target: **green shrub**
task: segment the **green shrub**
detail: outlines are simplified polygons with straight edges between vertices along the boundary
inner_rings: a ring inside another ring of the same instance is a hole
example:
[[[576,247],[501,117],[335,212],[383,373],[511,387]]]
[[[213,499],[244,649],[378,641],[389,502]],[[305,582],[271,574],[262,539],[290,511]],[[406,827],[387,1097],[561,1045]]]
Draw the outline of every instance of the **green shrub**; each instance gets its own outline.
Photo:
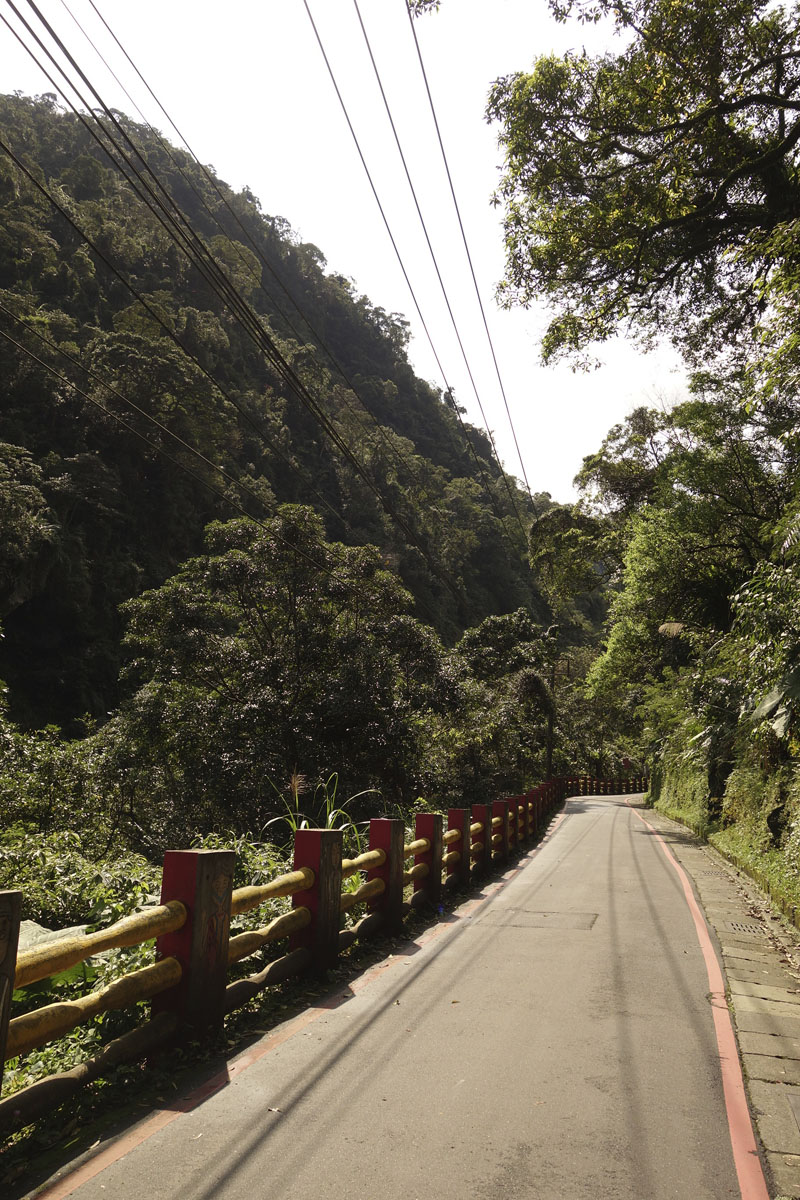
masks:
[[[21,823],[0,834],[0,888],[19,888],[23,892],[22,917],[54,929],[79,924],[108,924],[128,914],[159,893],[160,871],[141,856],[130,851],[97,861],[86,855],[82,838],[77,832],[67,830],[45,834],[33,832]]]

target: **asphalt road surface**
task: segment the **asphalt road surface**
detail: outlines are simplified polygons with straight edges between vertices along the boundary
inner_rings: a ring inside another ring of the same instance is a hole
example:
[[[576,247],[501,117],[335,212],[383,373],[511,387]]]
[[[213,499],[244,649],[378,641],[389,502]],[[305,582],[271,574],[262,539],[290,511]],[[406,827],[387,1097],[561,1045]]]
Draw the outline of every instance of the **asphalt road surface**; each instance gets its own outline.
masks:
[[[682,884],[653,833],[620,797],[570,799],[544,842],[445,921],[315,1009],[284,1025],[231,1064],[229,1084],[188,1111],[158,1113],[116,1148],[117,1159],[83,1183],[75,1176],[58,1185],[58,1195],[91,1200],[351,1200],[357,1196],[449,1200],[715,1200],[741,1196],[732,1151],[705,966]]]

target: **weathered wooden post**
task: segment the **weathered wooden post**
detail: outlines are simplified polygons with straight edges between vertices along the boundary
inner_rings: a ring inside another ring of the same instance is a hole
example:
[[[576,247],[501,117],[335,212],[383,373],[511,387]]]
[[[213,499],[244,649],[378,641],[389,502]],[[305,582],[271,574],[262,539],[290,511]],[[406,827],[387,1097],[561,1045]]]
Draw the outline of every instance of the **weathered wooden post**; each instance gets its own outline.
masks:
[[[540,818],[540,791],[539,787],[534,787],[529,794],[531,803],[532,826],[534,835],[538,835],[541,823]]]
[[[505,819],[507,831],[509,855],[517,845],[517,820],[516,807],[512,800],[504,796],[503,801],[506,812]]]
[[[195,1031],[218,1029],[222,1026],[228,966],[228,947],[232,884],[236,855],[233,850],[187,850],[165,852],[162,878],[161,905],[179,899],[187,908],[187,918],[182,928],[158,937],[156,944],[156,958],[176,957],[182,969],[182,978],[176,986],[154,997],[152,1003],[153,1016],[165,1011],[176,1013],[182,1026]]]
[[[483,830],[471,833],[471,843],[470,854],[476,870],[481,871],[488,871],[491,865],[492,845],[491,841],[492,831],[491,824],[492,814],[490,805],[482,803],[472,805],[471,814],[471,825],[483,825]],[[483,848],[472,859],[472,853],[479,846]]]
[[[0,1085],[1,1087],[5,1058],[5,1052],[15,976],[21,912],[22,892],[17,890],[2,890],[0,894]]]
[[[453,878],[452,886],[465,886],[469,884],[471,863],[470,852],[471,845],[470,830],[470,808],[452,808],[448,809],[447,820],[448,832],[457,829],[462,834],[458,840],[447,846],[447,852],[454,850],[459,852],[459,862],[447,864],[447,879],[448,885]]]
[[[367,880],[383,879],[385,891],[368,902],[369,911],[383,913],[382,929],[391,934],[400,932],[403,926],[404,822],[399,819],[378,818],[369,820],[369,850],[383,850],[387,858],[383,864],[367,871]]]
[[[520,797],[517,796],[505,797],[507,802],[509,819],[509,841],[510,847],[518,847],[521,843],[522,839],[521,834],[521,826],[519,808],[519,803]]]
[[[518,844],[521,846],[527,842],[528,838],[527,804],[523,795],[519,795],[514,798],[517,817],[517,830]]]
[[[312,952],[312,971],[322,974],[333,965],[338,955],[340,916],[340,903],[342,888],[342,845],[343,835],[342,830],[300,829],[295,831],[294,870],[308,868],[314,872],[314,882],[311,887],[293,895],[292,908],[307,907],[311,914],[310,925],[290,936],[289,947],[291,951],[306,947]]]
[[[492,844],[494,853],[502,863],[507,863],[509,855],[508,805],[505,800],[500,799],[492,802]],[[494,840],[499,837],[499,841]],[[496,820],[500,823],[495,824]]]
[[[414,881],[414,904],[427,901],[437,909],[441,903],[443,842],[443,815],[439,813],[418,813],[415,817],[415,840],[427,840],[430,848],[414,855],[414,866],[424,862],[428,867],[428,874]]]

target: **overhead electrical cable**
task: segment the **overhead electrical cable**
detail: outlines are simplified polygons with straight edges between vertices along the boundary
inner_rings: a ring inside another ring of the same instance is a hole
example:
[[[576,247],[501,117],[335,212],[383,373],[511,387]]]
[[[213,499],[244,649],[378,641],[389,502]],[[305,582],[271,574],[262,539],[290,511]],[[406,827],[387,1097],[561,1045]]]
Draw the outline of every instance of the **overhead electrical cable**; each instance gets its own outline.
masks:
[[[308,0],[303,0],[304,5],[347,124],[372,191],[374,197],[405,280],[413,303],[445,386],[446,393],[452,400],[452,406],[461,426],[466,443],[474,458],[488,496],[493,506],[501,528],[504,528],[503,517],[499,510],[483,465],[467,432],[454,398],[454,393],[449,383],[420,306],[370,171],[323,43],[309,6]],[[523,529],[523,538],[527,540]]]
[[[242,406],[189,351],[159,313],[134,286],[114,266],[107,257],[48,190],[34,177],[6,143],[0,139],[0,147],[15,164],[50,202],[59,213],[71,226],[108,270],[112,272],[171,340],[194,364],[209,381],[222,398],[236,410],[253,431],[290,470],[299,475],[302,481],[339,522],[345,524],[342,517],[317,490],[307,473],[287,456],[258,422],[254,421]],[[47,75],[53,86],[57,86],[51,76]]]
[[[230,309],[235,318],[284,382],[310,412],[375,495],[391,520],[400,528],[407,540],[419,549],[433,574],[448,587],[459,602],[461,598],[453,582],[431,559],[427,549],[390,505],[342,436],[336,430],[301,378],[282,354],[258,317],[239,293],[170,195],[165,190],[124,129],[33,1],[26,1],[50,36],[95,97],[110,123],[141,161],[152,182],[145,178],[113,135],[93,110],[93,118],[118,155],[117,160],[61,86],[52,79],[29,46],[12,30],[114,164],[137,194],[204,277],[211,288]],[[5,0],[9,6],[87,109],[92,110],[78,88],[18,10],[13,0]],[[154,311],[137,292],[137,297],[154,317]],[[170,336],[184,350],[179,340],[170,330]],[[69,222],[85,237],[74,221]]]
[[[361,579],[348,580],[325,564],[317,561],[295,543],[288,540],[243,507],[233,497],[217,488],[206,478],[176,458],[121,416],[88,394],[70,379],[0,328],[0,336],[35,362],[105,415],[123,427],[182,472],[193,478],[227,505],[258,526],[277,542],[302,558],[317,570],[345,587],[367,596],[371,595]],[[232,483],[246,491],[275,518],[281,516],[277,506],[270,506],[266,500],[254,492],[152,416],[118,392],[112,385],[102,381],[106,388],[199,459]],[[73,362],[73,357],[30,325],[0,302],[0,310],[13,319],[45,344]],[[342,568],[348,566],[344,558],[329,545],[310,538],[321,552]],[[83,370],[96,376],[89,368],[82,366]]]
[[[357,0],[353,0],[355,10],[394,139],[437,278],[477,404],[515,515],[524,539],[527,540],[520,513],[507,476],[503,470],[499,454],[483,405],[443,278],[407,162],[373,51]]]
[[[0,328],[0,336],[45,369],[66,386],[73,390],[90,404],[97,408],[105,415],[120,424],[180,470],[192,477],[226,503],[237,510],[246,518],[259,526],[278,542],[292,550],[321,572],[350,587],[360,587],[360,581],[351,582],[337,575],[327,567],[317,562],[301,549],[282,537],[256,517],[249,513],[231,497],[217,488],[201,475],[174,457],[119,415],[89,395],[70,379]]]
[[[230,483],[249,495],[272,515],[277,515],[277,506],[271,506],[245,483],[231,474],[223,467],[209,458],[200,450],[192,445],[118,389],[96,371],[47,337],[38,329],[31,325],[0,301],[0,312],[13,319],[50,349],[57,353],[98,383],[128,407],[146,419]],[[323,506],[329,508],[332,514],[340,520],[339,515],[325,499],[312,485],[311,490]],[[287,465],[293,466],[290,459],[280,456]]]
[[[93,1],[89,0],[91,7],[180,140],[259,259],[291,304],[317,344],[358,401],[376,428],[377,434],[414,482],[423,490],[430,509],[445,521],[447,516],[436,506],[414,464],[409,461],[372,411],[349,375],[253,237],[207,167],[203,164]],[[151,124],[118,76],[65,1],[61,0],[62,5],[150,131],[165,150],[174,166],[225,237],[259,288],[268,299],[300,343],[303,337],[273,293],[264,287],[263,278],[255,274],[252,265],[242,252],[240,244],[227,233],[219,218],[173,154],[170,145]],[[344,396],[344,404],[357,416],[357,411]]]
[[[536,506],[527,475],[511,413],[495,349],[474,267],[472,258],[445,148],[424,62],[416,31],[415,23],[408,0],[404,0],[418,59],[441,154],[473,283],[497,378],[507,415],[525,484],[535,515],[538,515]]]

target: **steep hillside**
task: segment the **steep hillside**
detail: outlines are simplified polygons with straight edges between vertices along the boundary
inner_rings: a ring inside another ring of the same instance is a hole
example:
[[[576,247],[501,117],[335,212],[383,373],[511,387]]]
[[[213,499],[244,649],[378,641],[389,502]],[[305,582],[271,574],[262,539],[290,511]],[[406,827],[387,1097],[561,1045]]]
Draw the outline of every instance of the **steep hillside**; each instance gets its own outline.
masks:
[[[357,294],[348,279],[328,273],[318,248],[300,243],[285,219],[265,215],[252,193],[235,193],[182,152],[118,113],[120,127],[142,153],[136,165],[142,190],[161,182],[186,219],[187,238],[201,237],[241,302],[238,319],[214,282],[192,265],[159,218],[120,175],[77,116],[60,111],[51,98],[0,97],[0,292],[0,616],[6,636],[0,645],[0,677],[8,683],[12,717],[31,727],[53,721],[71,728],[83,713],[102,720],[118,701],[122,602],[164,582],[186,558],[199,551],[207,522],[246,513],[266,521],[280,502],[303,502],[317,509],[327,538],[355,546],[374,543],[414,597],[416,615],[449,642],[486,617],[526,607],[544,621],[548,609],[528,570],[523,532],[531,520],[530,502],[513,483],[509,491],[483,433],[461,423],[453,401],[414,375],[407,358],[407,325]],[[301,382],[299,390],[262,354],[242,312],[245,303]],[[310,394],[327,432],[305,402]]]

